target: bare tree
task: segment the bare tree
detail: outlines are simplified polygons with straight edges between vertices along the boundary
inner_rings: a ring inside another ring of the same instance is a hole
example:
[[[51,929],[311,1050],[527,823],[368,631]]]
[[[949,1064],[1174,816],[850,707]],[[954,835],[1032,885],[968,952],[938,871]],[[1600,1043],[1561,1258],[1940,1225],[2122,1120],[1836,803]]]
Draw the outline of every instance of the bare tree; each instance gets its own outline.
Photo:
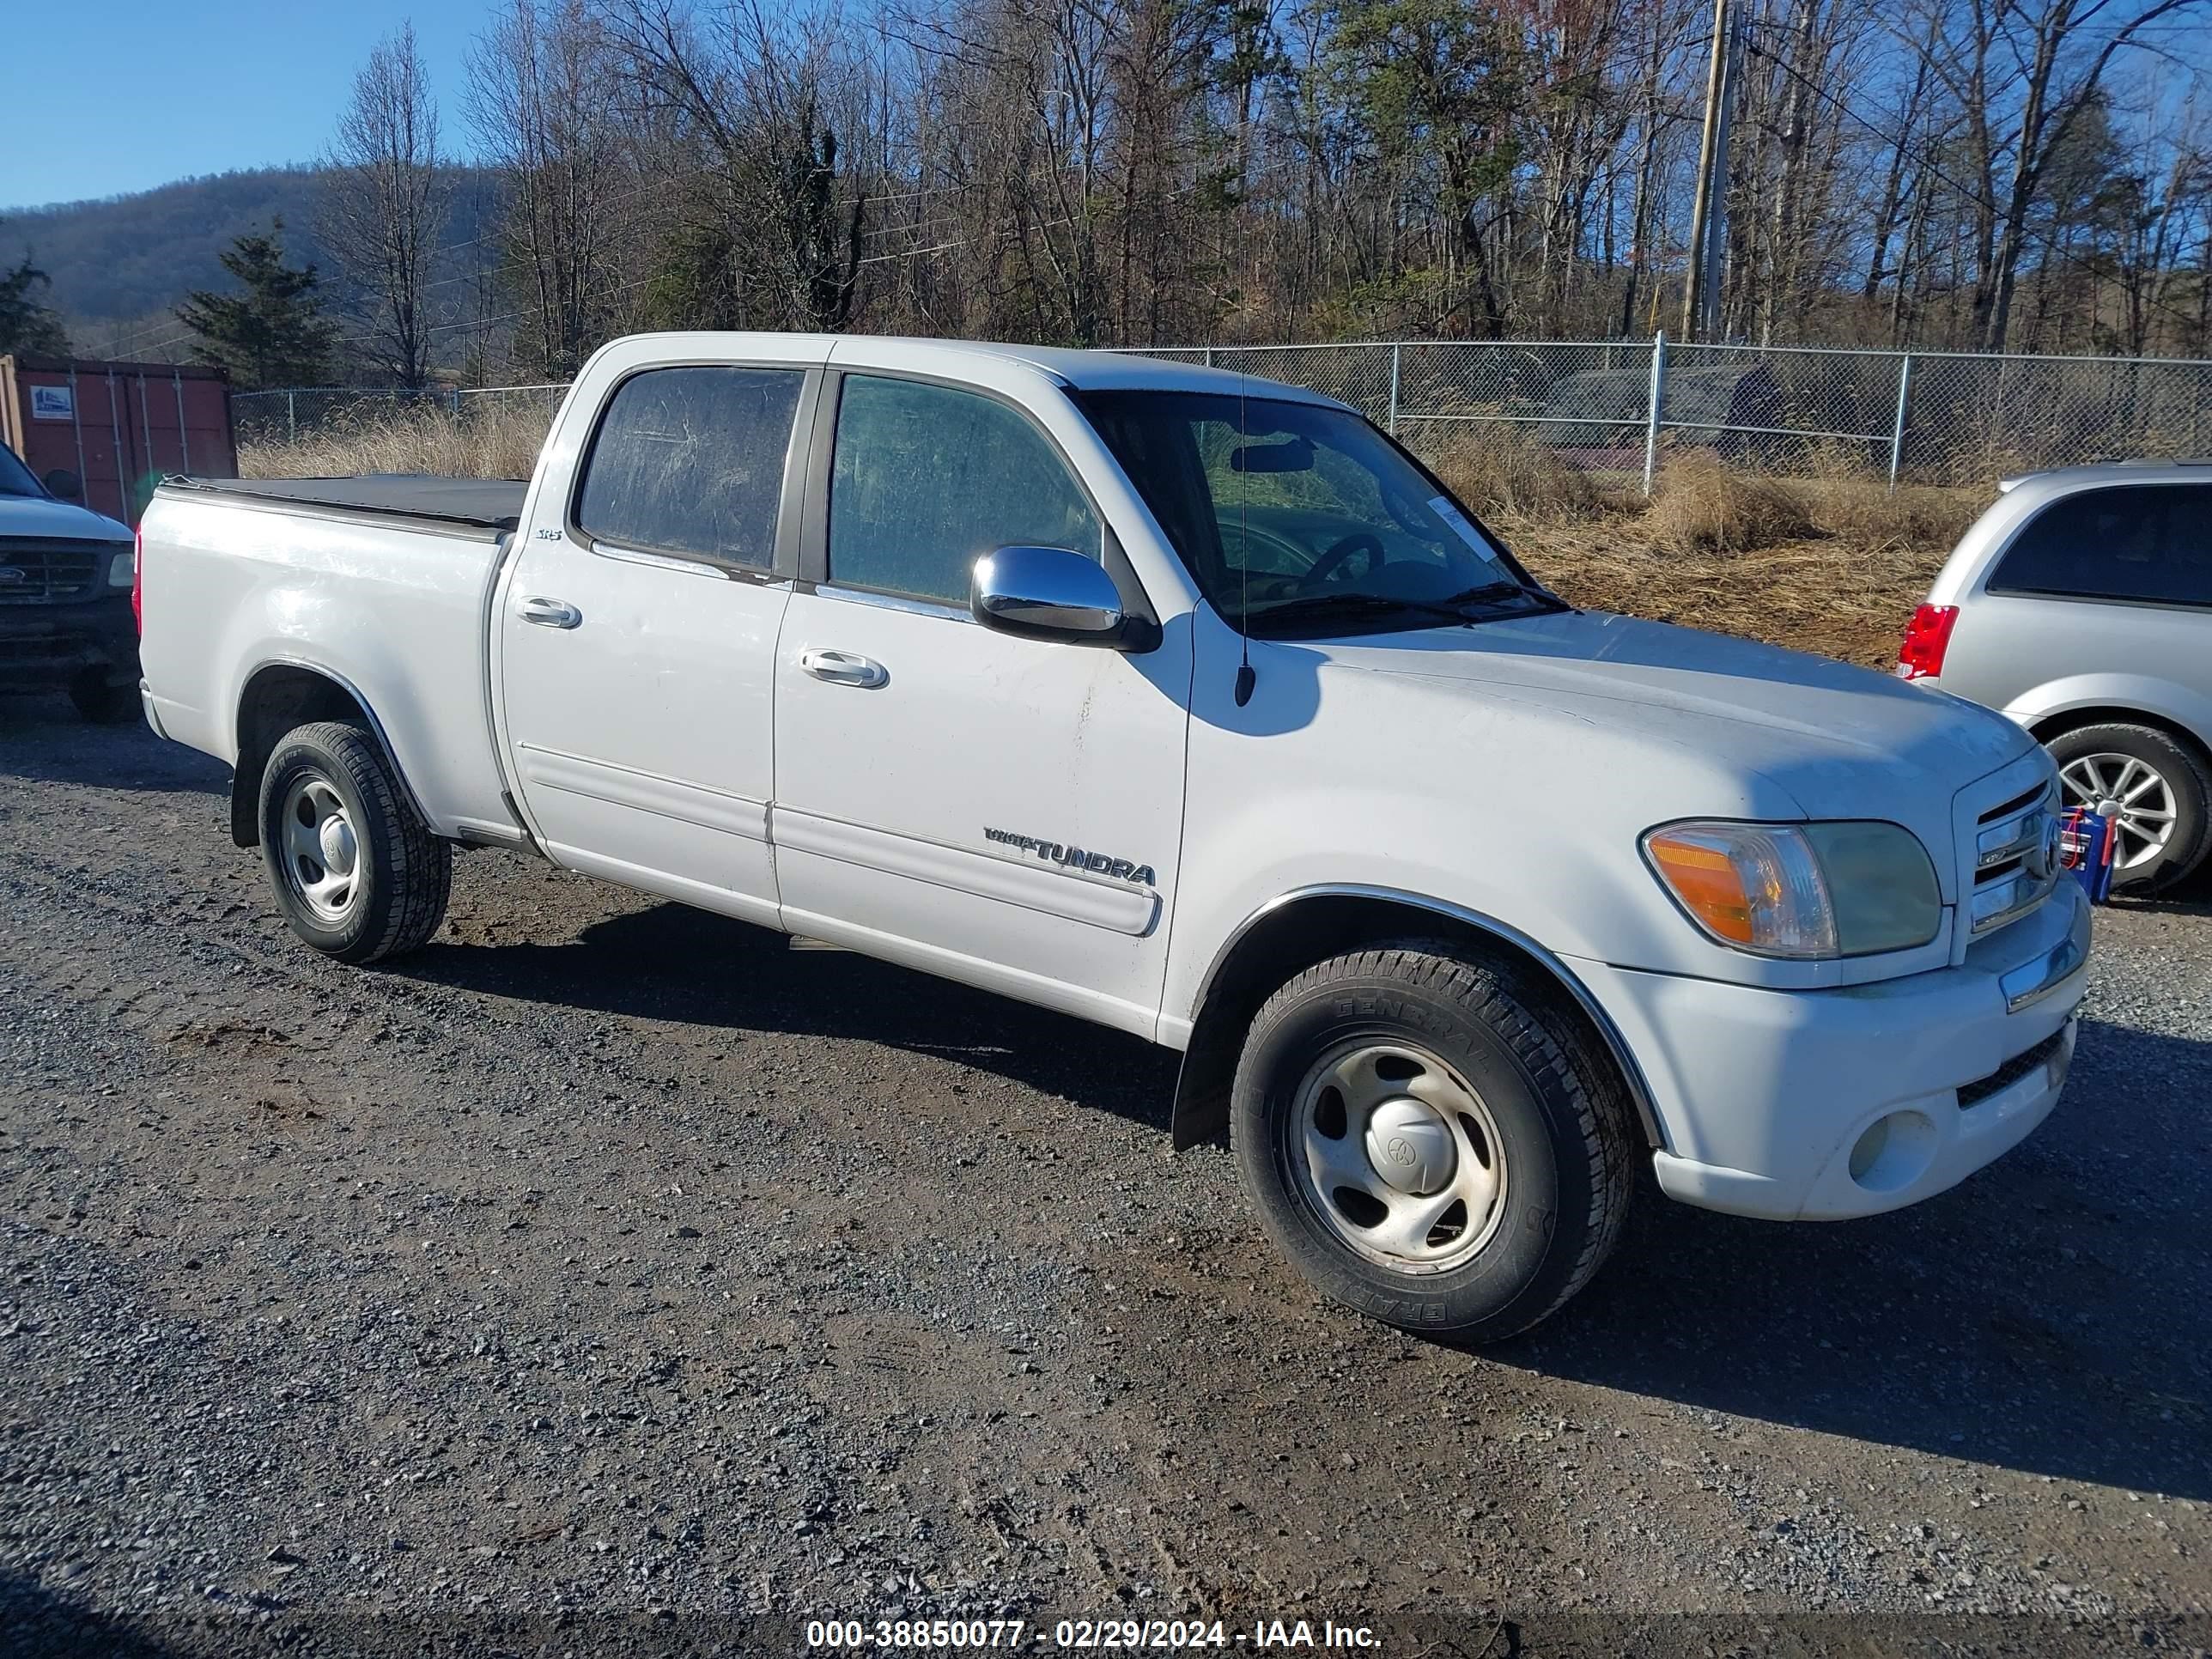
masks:
[[[451,190],[441,168],[439,117],[410,23],[405,23],[376,46],[357,76],[325,164],[329,172],[318,222],[322,241],[354,289],[356,307],[368,331],[363,342],[380,370],[400,386],[416,389],[427,384],[431,367],[431,326],[425,299],[433,258],[447,220]]]
[[[2008,343],[2015,292],[2046,176],[2086,112],[2100,106],[2114,60],[2166,18],[2179,19],[2203,9],[2203,0],[1934,0],[1937,24],[1920,50],[1965,112],[1973,179],[1975,276],[1971,308],[1976,343],[1999,351]]]
[[[848,328],[1126,344],[1419,334],[1572,337],[1650,330],[1684,281],[1697,107],[1708,52],[1703,0],[877,0],[860,13],[836,0],[508,0],[473,58],[471,109],[500,204],[497,261],[468,349],[518,368],[558,374],[620,325]],[[1723,319],[1736,338],[1975,346],[2029,335],[2090,349],[2172,349],[2203,339],[2212,307],[2204,144],[2166,133],[2203,71],[2179,21],[2212,0],[1741,0],[1745,28],[1730,167]],[[2175,60],[2175,84],[2148,92],[2140,45]]]
[[[610,40],[623,57],[646,118],[679,137],[677,163],[697,183],[686,199],[711,216],[686,224],[677,240],[690,288],[732,325],[838,330],[850,320],[856,295],[866,195],[853,169],[851,138],[862,118],[850,106],[860,68],[836,48],[842,32],[838,17],[769,11],[756,0],[738,0],[702,18],[685,0],[608,0],[601,15]]]
[[[515,354],[527,372],[571,374],[616,326],[617,298],[625,287],[617,268],[637,182],[626,165],[613,94],[621,83],[623,63],[582,0],[510,0],[469,57],[469,112],[483,152],[500,173],[505,197],[500,216],[501,290],[518,302]]]

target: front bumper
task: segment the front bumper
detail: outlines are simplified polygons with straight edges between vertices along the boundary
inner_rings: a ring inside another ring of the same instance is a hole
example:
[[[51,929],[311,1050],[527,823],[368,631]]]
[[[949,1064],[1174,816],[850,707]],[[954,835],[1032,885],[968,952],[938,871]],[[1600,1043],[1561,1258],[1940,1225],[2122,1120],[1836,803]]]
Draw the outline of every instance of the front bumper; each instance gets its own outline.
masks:
[[[87,600],[52,604],[0,605],[0,691],[39,690],[64,686],[88,669],[102,670],[112,684],[135,683],[139,675],[137,633],[127,592],[118,591]]]
[[[1779,991],[1574,962],[1573,968],[1610,1017],[1642,1069],[1667,1144],[1654,1157],[1658,1182],[1669,1196],[1701,1207],[1776,1219],[1839,1219],[1904,1207],[1942,1192],[2019,1144],[2054,1108],[2072,1058],[2076,1011],[2085,988],[2090,909],[2077,884],[2069,880],[2039,909],[1972,947],[1963,964],[1863,986],[1813,991]]]

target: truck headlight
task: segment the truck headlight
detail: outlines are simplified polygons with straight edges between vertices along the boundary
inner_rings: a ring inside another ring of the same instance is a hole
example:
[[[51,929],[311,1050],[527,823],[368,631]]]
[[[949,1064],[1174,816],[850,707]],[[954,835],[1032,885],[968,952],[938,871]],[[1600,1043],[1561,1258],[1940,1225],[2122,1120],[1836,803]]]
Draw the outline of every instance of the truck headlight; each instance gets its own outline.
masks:
[[[131,589],[134,583],[136,559],[135,550],[126,550],[112,555],[110,561],[107,574],[107,586],[112,588]]]
[[[1934,939],[1941,923],[1941,898],[1933,863],[1919,840],[1899,824],[1874,821],[1845,821],[1796,825],[1692,821],[1660,826],[1641,838],[1645,857],[1663,885],[1702,930],[1721,943],[1755,954],[1787,958],[1834,958],[1912,948]]]

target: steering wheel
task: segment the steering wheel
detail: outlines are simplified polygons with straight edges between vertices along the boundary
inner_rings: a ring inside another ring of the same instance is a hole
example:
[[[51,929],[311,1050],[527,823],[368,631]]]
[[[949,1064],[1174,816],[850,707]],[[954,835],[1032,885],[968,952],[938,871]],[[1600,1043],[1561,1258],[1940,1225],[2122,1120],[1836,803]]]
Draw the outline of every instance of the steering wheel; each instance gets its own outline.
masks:
[[[1385,550],[1378,537],[1370,532],[1361,531],[1346,535],[1331,545],[1298,580],[1300,587],[1317,586],[1335,576],[1354,554],[1363,553],[1367,556],[1363,575],[1370,574],[1385,561]]]

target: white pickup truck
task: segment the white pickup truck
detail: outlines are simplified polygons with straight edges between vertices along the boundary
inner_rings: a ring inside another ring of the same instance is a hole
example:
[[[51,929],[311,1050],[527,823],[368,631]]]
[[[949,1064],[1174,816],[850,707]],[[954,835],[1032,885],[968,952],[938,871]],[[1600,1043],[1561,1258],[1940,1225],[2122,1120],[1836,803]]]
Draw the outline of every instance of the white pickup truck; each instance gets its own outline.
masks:
[[[2025,732],[1993,713],[1869,672],[1714,635],[1573,609],[1534,580],[1399,445],[1343,404],[1296,387],[1127,356],[878,338],[699,333],[629,337],[600,350],[574,382],[528,485],[407,478],[167,483],[143,525],[143,705],[154,730],[234,765],[233,836],[262,849],[282,911],[309,945],[359,963],[422,945],[446,907],[453,843],[512,847],[611,881],[1065,1011],[1183,1051],[1173,1124],[1178,1146],[1227,1133],[1264,1229],[1326,1292],[1405,1328],[1492,1340],[1543,1318],[1589,1280],[1616,1238],[1641,1159],[1677,1200],[1773,1219],[1857,1217],[1927,1199],[2012,1148],[2051,1110],[2070,1061],[2089,933],[2083,894],[2059,869],[2053,764]]]

